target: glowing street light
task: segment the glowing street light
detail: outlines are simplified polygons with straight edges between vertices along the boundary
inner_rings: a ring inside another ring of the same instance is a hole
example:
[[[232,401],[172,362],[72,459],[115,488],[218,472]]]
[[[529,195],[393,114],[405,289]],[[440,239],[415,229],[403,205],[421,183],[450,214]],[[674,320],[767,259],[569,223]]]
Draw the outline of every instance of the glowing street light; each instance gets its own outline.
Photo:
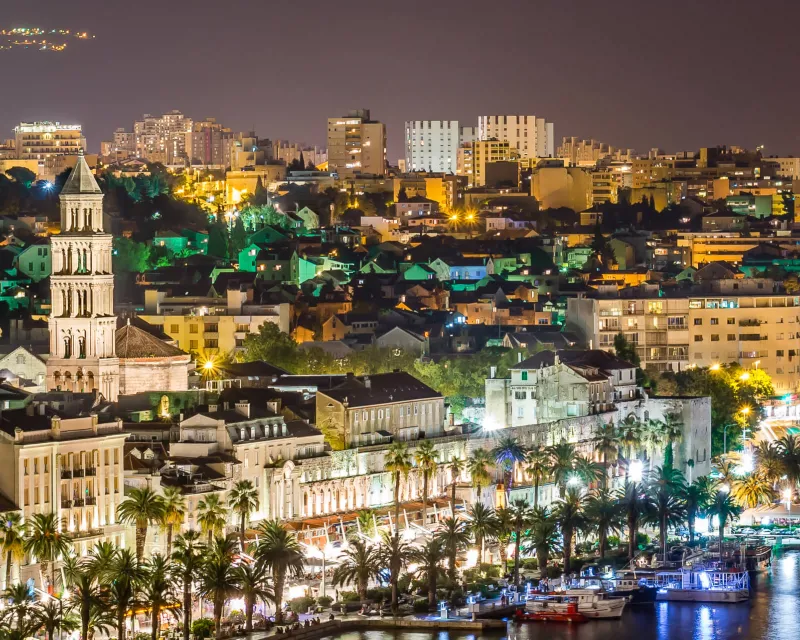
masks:
[[[567,482],[567,485],[571,487],[576,488],[580,487],[582,484],[581,480],[579,476],[575,474],[574,474],[572,475],[571,475]]]
[[[793,493],[792,488],[788,487],[783,490],[782,494],[782,498],[787,510],[790,510],[792,501]]]
[[[710,371],[715,372],[719,371],[721,367],[720,366],[718,363],[716,363],[712,365],[711,364]]]
[[[740,381],[748,381],[750,378],[750,373],[748,372],[743,372],[739,377]]]
[[[212,360],[207,360],[203,365],[204,370],[209,371],[209,372],[214,369],[214,364]]]
[[[640,482],[643,477],[643,464],[641,460],[632,460],[629,465],[629,475],[630,479],[634,482]]]

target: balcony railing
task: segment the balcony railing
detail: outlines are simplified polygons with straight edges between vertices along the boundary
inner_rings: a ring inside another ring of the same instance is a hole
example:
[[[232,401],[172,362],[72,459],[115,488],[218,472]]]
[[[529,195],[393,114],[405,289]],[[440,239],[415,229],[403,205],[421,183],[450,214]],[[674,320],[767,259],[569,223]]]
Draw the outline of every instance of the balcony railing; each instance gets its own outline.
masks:
[[[84,469],[73,469],[73,477],[77,478],[84,477],[84,473],[85,473]]]
[[[61,508],[63,509],[67,509],[72,507],[72,501],[70,500],[63,500],[62,498],[61,503]]]
[[[96,468],[94,467],[90,467],[85,469],[85,475],[88,477],[92,477],[96,476]]]
[[[74,500],[73,501],[73,505],[76,507],[80,507],[84,506],[85,502],[85,500],[83,499],[76,499]]]
[[[739,320],[738,325],[744,327],[757,327],[761,325],[763,321],[756,319],[747,319],[743,320]]]
[[[73,476],[72,470],[65,469],[61,469],[61,478],[64,479],[71,479]]]
[[[96,505],[96,497],[88,497],[86,498],[85,499],[85,503],[87,506],[91,506]]]

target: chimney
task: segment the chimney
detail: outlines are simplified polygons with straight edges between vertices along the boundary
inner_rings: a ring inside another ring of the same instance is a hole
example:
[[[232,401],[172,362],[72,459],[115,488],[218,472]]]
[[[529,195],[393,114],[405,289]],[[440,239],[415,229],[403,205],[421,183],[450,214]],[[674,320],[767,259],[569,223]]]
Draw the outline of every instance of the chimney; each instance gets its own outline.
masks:
[[[288,435],[287,431],[287,427],[285,422],[281,424],[281,434],[282,436],[286,436]]]
[[[496,377],[497,367],[495,366],[491,366],[490,369],[490,378],[493,379]]]
[[[216,413],[218,409],[218,405],[216,404],[209,403],[208,408],[209,413]]]
[[[371,381],[369,377],[370,376],[365,376],[364,379],[364,384],[367,390],[371,390]]]
[[[521,363],[522,359],[522,352],[518,352],[518,363]]]
[[[38,406],[38,412],[40,416],[45,416],[46,414],[46,406],[48,406],[44,403],[40,403]]]
[[[242,415],[246,418],[250,419],[250,404],[249,400],[242,400],[235,403],[235,411]]]
[[[274,399],[267,402],[267,406],[270,411],[276,415],[280,413],[281,407],[281,399]]]

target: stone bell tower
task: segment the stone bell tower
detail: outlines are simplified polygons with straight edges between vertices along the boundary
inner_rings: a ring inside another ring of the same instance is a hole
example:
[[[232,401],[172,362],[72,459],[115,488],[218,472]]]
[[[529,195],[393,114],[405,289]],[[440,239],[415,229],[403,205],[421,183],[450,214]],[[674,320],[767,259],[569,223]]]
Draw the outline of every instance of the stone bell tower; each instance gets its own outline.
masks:
[[[81,151],[77,163],[60,194],[61,234],[51,236],[52,273],[51,278],[51,312],[49,320],[50,344],[50,357],[47,362],[47,384],[49,389],[89,393],[96,388],[108,401],[116,401],[119,391],[119,361],[115,353],[116,319],[113,308],[112,236],[103,231],[103,195]]]

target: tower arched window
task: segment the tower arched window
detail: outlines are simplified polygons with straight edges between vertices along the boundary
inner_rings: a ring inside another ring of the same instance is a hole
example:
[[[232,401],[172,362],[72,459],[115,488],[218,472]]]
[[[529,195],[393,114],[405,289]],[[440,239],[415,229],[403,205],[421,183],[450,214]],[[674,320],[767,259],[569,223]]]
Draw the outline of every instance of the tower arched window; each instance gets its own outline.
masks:
[[[70,358],[72,354],[71,351],[71,340],[69,336],[68,336],[64,338],[64,358]]]
[[[82,359],[86,359],[86,339],[83,335],[78,338],[78,357]]]

